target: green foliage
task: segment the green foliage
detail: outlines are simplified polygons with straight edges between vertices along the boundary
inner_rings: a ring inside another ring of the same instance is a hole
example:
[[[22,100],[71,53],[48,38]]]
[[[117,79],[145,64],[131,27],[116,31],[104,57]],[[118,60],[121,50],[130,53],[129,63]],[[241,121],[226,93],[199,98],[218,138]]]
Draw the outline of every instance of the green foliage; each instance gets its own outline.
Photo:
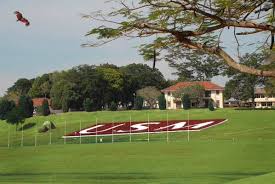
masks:
[[[141,89],[147,86],[157,86],[158,90],[167,87],[167,83],[161,72],[157,69],[153,70],[147,65],[139,64],[132,64],[121,67],[107,63],[99,66],[89,65],[82,65],[74,67],[70,70],[45,74],[32,80],[33,84],[28,94],[34,97],[50,97],[51,101],[51,109],[58,110],[62,109],[66,111],[70,109],[77,110],[81,110],[85,109],[84,105],[84,101],[88,98],[92,100],[93,105],[92,110],[102,110],[102,107],[108,107],[112,101],[121,104],[128,109],[130,104],[134,104],[134,93],[139,89]],[[11,91],[6,97],[10,100],[18,101],[19,99],[17,92]]]
[[[157,103],[158,98],[161,94],[161,93],[156,87],[152,86],[148,86],[142,89],[137,90],[136,94],[144,99],[151,109],[154,108]]]
[[[182,102],[184,111],[185,110],[187,110],[191,108],[191,102],[190,98],[188,94],[184,94],[182,97]]]
[[[33,113],[34,109],[32,99],[28,96],[22,96],[19,98],[18,107],[18,108],[22,114],[23,118],[28,118],[33,116]]]
[[[62,110],[64,113],[69,112],[69,100],[65,98],[63,98],[62,103]]]
[[[138,0],[134,2],[130,0],[120,1],[111,0],[111,6],[116,8],[106,8],[108,12],[99,11],[93,14],[83,16],[86,18],[103,22],[88,31],[87,36],[92,36],[97,38],[97,42],[85,45],[92,46],[100,46],[121,37],[130,37],[145,38],[145,44],[141,44],[139,49],[145,60],[151,60],[155,55],[154,51],[157,49],[158,55],[170,61],[171,65],[177,69],[180,80],[207,80],[221,73],[226,65],[233,67],[242,72],[253,73],[259,75],[259,71],[252,67],[244,67],[238,64],[238,60],[231,59],[238,55],[242,55],[240,47],[245,44],[248,50],[253,50],[255,46],[263,48],[262,42],[258,43],[254,38],[260,32],[272,32],[274,28],[274,23],[273,2],[269,0],[260,1],[244,0],[239,1],[225,0],[212,0],[207,2],[202,0],[187,1],[175,0],[174,1],[166,0],[159,1],[155,0]],[[232,40],[239,46],[233,54],[225,52],[231,46],[220,41],[225,39]],[[230,29],[235,34],[222,34],[225,28]],[[264,40],[268,40],[270,34],[260,35]],[[242,36],[249,37],[253,39],[238,39]],[[148,43],[147,37],[154,41]]]
[[[47,99],[44,99],[41,107],[41,113],[43,116],[47,116],[50,115],[50,110],[49,106],[48,101]]]
[[[208,108],[210,111],[214,111],[215,110],[212,98],[211,100],[209,100],[208,104]]]
[[[26,116],[24,111],[20,108],[16,107],[14,108],[9,112],[7,113],[6,118],[6,122],[13,125],[16,125],[16,130],[18,125],[20,122],[21,124],[24,123],[25,119],[25,115]]]
[[[199,52],[187,52],[181,48],[175,48],[172,50],[170,50],[170,52],[165,58],[165,60],[169,62],[169,66],[175,69],[176,69],[175,75],[176,73],[178,76],[178,81],[205,81],[210,80],[215,76],[221,75],[224,70],[224,66],[223,61],[213,55],[209,55],[205,53]]]
[[[203,87],[202,86],[198,84],[193,84],[195,85],[191,85],[184,88],[181,88],[174,92],[174,96],[177,98],[182,98],[184,94],[188,95],[190,99],[190,100],[195,101],[197,105],[200,103],[205,95],[205,91]]]
[[[113,102],[111,102],[110,107],[109,106],[110,111],[117,111],[118,107],[117,108],[117,103]]]
[[[142,97],[138,96],[137,96],[134,101],[134,109],[137,110],[142,110],[143,109],[143,105],[144,99]]]
[[[89,98],[86,98],[84,101],[83,106],[85,111],[87,112],[91,112],[93,109],[93,100]]]
[[[225,90],[224,95],[225,95],[225,99],[233,98],[237,100],[245,101],[251,99],[254,101],[255,96],[254,92],[256,87],[265,83],[266,78],[265,80],[263,77],[256,76],[254,75],[241,73],[235,70],[230,69],[226,72],[229,77],[231,77],[230,81],[227,82],[225,86]],[[250,55],[246,54],[245,56],[241,58],[240,63],[245,65],[255,67],[253,68],[258,68],[261,66],[261,62],[264,60],[265,56],[263,53],[257,53]]]
[[[31,89],[30,89],[28,94],[33,98],[40,97],[48,97],[50,96],[51,84],[50,75],[52,74],[45,74],[40,77],[35,78],[35,79],[32,85]]]
[[[166,110],[166,102],[165,95],[163,94],[161,94],[158,98],[159,109],[162,110]]]
[[[15,103],[12,101],[7,100],[9,99],[2,98],[4,99],[0,99],[0,119],[2,120],[6,119],[7,114],[15,107]]]
[[[32,86],[32,81],[24,78],[20,78],[22,79],[19,79],[14,83],[12,87],[8,88],[7,94],[11,93],[16,93],[18,96],[27,95]]]

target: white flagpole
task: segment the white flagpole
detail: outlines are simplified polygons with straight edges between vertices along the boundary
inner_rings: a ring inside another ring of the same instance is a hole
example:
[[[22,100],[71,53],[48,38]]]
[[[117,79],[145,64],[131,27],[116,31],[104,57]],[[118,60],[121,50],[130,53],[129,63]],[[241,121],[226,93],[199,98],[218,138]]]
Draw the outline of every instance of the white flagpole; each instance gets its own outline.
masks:
[[[188,111],[188,143],[190,139],[189,124],[189,109]]]
[[[98,142],[97,137],[97,129],[98,119],[96,117],[96,144]]]
[[[23,146],[23,124],[21,124],[21,130],[22,128],[21,133],[21,146]]]
[[[167,111],[167,120],[166,124],[167,124],[166,132],[167,136],[166,134],[166,140],[168,144],[169,141],[169,134],[168,130],[169,122],[169,116]]]
[[[67,123],[65,119],[65,121],[64,134],[65,135],[64,140],[64,144],[66,144],[66,135],[67,129],[66,131],[67,127]]]
[[[50,125],[50,146],[52,141],[51,138],[52,140],[51,133],[51,122]]]
[[[149,120],[150,122],[149,116],[149,112],[148,115],[148,143],[150,140],[150,135],[149,128],[150,130],[150,125]]]
[[[37,147],[37,124],[36,122],[35,129],[35,147]]]
[[[7,126],[9,126],[8,133],[8,148],[10,148],[10,124]]]
[[[112,143],[114,143],[114,137],[113,130],[114,124],[114,120],[112,118]]]
[[[80,135],[80,144],[82,144],[81,136],[81,132]],[[81,131],[81,119],[80,121],[80,133]]]
[[[132,122],[132,118],[130,114],[130,142],[132,142],[132,128],[131,130]]]

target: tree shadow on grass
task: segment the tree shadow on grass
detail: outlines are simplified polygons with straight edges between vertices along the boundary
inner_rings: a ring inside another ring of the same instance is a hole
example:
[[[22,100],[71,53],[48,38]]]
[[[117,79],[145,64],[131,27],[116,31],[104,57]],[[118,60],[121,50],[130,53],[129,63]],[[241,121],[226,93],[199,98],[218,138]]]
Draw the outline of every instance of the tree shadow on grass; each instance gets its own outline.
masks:
[[[29,129],[35,126],[37,124],[35,123],[26,123],[28,124],[24,124],[23,127],[20,126],[17,131],[22,131],[22,129],[25,130]]]

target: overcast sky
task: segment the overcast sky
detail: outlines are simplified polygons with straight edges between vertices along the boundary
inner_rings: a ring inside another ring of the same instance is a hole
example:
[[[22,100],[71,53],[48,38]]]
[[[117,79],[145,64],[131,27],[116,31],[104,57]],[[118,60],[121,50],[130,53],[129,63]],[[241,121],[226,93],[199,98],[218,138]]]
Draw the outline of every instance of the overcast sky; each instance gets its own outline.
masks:
[[[0,28],[0,96],[19,78],[32,78],[50,72],[64,70],[82,64],[93,64],[97,65],[103,63],[109,62],[120,66],[135,62],[143,63],[142,57],[138,55],[137,47],[143,40],[129,40],[121,39],[98,48],[80,48],[81,44],[87,42],[90,38],[84,37],[85,33],[96,23],[81,18],[81,14],[88,13],[98,10],[107,10],[112,5],[104,3],[104,0],[49,0],[45,1],[37,0],[20,1],[16,0],[9,0],[7,1],[0,1],[0,19],[1,23]],[[27,27],[17,21],[13,12],[17,10],[21,11],[30,21],[31,25]],[[167,79],[173,78],[172,74],[173,70],[165,63],[158,63],[157,66]],[[226,79],[218,77],[213,80],[223,86]]]

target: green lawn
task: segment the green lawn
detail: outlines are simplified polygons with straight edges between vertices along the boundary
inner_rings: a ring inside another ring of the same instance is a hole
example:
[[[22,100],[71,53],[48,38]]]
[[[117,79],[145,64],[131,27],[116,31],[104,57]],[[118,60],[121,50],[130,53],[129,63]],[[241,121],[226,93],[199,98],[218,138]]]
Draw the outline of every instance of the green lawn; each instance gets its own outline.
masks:
[[[170,142],[166,144],[166,134],[150,135],[151,142],[144,141],[146,136],[140,135],[134,137],[131,144],[128,136],[115,137],[116,143],[94,144],[94,138],[82,140],[85,144],[79,144],[79,139],[67,140],[66,145],[61,137],[65,131],[65,121],[67,132],[80,129],[80,120],[83,127],[93,124],[97,118],[98,122],[125,121],[129,120],[131,115],[133,121],[147,120],[149,114],[150,120],[166,120],[167,112],[170,120],[181,119],[187,119],[187,111],[138,111],[116,112],[76,113],[70,113],[47,117],[37,117],[27,120],[26,124],[35,122],[38,125],[24,131],[24,147],[20,147],[21,139],[21,132],[16,132],[14,127],[10,127],[10,142],[11,148],[7,149],[8,126],[0,121],[0,159],[0,183],[98,183],[102,184],[115,183],[121,183],[172,184],[176,183],[197,184],[234,184],[255,183],[268,184],[275,180],[275,111],[237,111],[232,109],[220,110],[211,112],[206,109],[190,110],[190,119],[229,118],[227,123],[198,132],[190,132],[190,142],[187,142],[187,133],[169,133]],[[49,145],[49,133],[41,135],[36,133],[36,128],[41,126],[45,119],[54,121],[58,129],[52,131],[51,141],[53,145]],[[34,148],[35,136],[38,146]]]

